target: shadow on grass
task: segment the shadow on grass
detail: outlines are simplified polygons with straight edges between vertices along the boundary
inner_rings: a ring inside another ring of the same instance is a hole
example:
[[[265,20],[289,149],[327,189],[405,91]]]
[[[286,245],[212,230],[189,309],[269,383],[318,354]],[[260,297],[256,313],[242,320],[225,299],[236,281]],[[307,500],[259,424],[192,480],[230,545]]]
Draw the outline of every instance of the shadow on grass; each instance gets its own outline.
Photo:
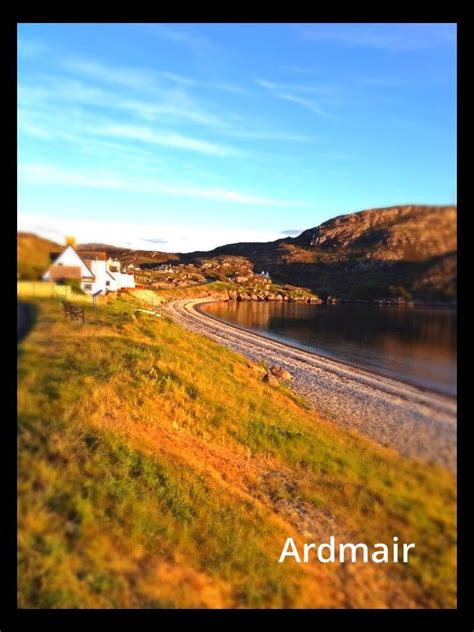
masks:
[[[29,303],[19,302],[18,300],[17,305],[17,345],[21,342],[29,332],[36,322],[38,311],[37,306]]]

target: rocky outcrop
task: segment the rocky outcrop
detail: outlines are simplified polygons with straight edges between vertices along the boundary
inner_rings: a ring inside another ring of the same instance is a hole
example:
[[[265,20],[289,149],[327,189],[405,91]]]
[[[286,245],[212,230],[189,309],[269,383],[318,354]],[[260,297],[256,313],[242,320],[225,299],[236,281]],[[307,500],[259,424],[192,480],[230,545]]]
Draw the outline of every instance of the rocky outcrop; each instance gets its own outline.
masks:
[[[278,384],[278,380],[288,381],[292,380],[292,376],[290,372],[277,365],[273,365],[262,377],[262,381],[271,384]]]
[[[227,299],[242,302],[250,301],[251,302],[294,302],[316,304],[320,304],[324,302],[317,296],[294,294],[287,294],[275,293],[267,291],[256,293],[245,291],[228,290]]]
[[[339,216],[325,222],[319,226],[305,231],[294,240],[295,244],[318,251],[330,253],[360,255],[361,259],[390,261],[403,260],[420,260],[448,253],[456,250],[456,206],[443,206],[439,207],[407,205],[380,209],[375,209]]]
[[[291,373],[281,367],[277,365],[275,365],[270,368],[270,373],[274,376],[280,379],[286,380],[290,380],[293,378],[292,377]]]
[[[278,379],[270,373],[265,373],[262,378],[262,381],[269,384],[274,385],[278,384]]]

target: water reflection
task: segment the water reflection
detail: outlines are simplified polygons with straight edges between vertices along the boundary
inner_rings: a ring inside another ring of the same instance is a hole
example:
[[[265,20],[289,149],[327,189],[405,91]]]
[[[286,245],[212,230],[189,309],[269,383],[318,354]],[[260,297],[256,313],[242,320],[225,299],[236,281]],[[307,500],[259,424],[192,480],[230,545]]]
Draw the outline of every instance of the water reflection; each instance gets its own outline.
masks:
[[[324,305],[236,302],[230,301],[203,305],[201,309],[215,316],[318,353],[354,364],[433,390],[454,396],[456,392],[456,315],[454,311],[446,309],[387,307],[354,304]]]

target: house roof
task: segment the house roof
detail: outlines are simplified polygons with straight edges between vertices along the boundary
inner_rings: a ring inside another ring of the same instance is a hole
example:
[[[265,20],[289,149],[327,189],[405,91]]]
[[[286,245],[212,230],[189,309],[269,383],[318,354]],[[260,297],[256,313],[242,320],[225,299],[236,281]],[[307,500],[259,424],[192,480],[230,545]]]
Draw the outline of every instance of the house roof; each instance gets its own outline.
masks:
[[[70,244],[61,251],[49,252],[49,258],[51,262],[52,262],[64,252],[69,246],[74,249],[77,254],[83,259],[94,260],[102,260],[106,261],[107,259],[106,253],[103,251],[97,251],[77,250]]]
[[[86,254],[90,254],[90,251],[82,251],[81,254],[76,250],[72,244],[68,244],[61,252],[50,252],[49,255],[50,261],[53,263],[62,254],[70,247],[81,259],[87,269],[90,273],[90,277],[85,275],[84,278],[95,278],[95,276],[91,269],[84,260],[83,255]],[[105,259],[105,253],[99,253],[97,254],[104,255],[104,261]]]
[[[66,279],[80,279],[82,278],[80,266],[58,266],[52,265],[49,271],[51,280]],[[88,278],[87,276],[83,278]]]
[[[84,260],[84,259],[91,260],[101,260],[106,261],[107,259],[107,255],[105,251],[94,251],[80,250],[76,250],[77,254]]]

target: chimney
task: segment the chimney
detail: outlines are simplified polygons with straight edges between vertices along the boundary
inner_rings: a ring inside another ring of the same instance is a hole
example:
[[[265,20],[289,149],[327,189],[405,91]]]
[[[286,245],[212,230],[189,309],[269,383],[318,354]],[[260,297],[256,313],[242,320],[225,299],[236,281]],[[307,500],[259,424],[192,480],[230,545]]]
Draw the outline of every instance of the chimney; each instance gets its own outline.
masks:
[[[76,240],[74,236],[66,236],[65,239],[65,244],[66,246],[69,245],[73,246],[75,249],[76,245]]]

